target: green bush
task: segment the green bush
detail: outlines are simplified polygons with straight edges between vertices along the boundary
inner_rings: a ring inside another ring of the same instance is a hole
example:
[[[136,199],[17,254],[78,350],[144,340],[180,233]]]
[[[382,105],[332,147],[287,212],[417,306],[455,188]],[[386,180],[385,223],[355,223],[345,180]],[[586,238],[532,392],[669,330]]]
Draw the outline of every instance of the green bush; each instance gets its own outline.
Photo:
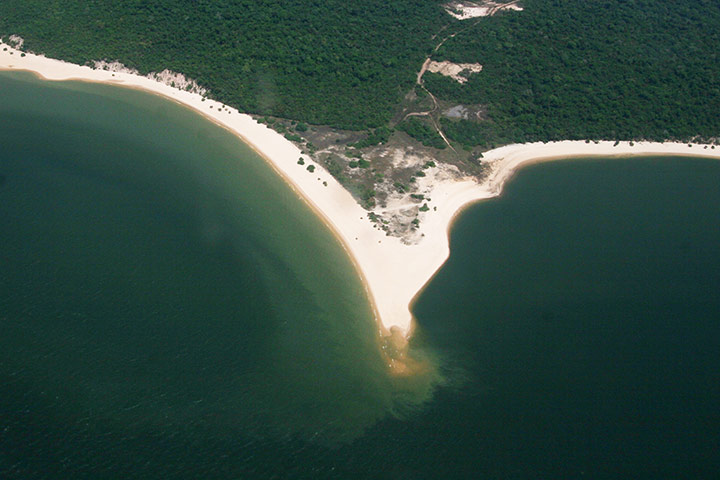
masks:
[[[359,149],[380,144],[386,143],[389,139],[392,133],[392,130],[386,127],[380,127],[373,130],[368,131],[368,137],[353,144],[352,146]]]

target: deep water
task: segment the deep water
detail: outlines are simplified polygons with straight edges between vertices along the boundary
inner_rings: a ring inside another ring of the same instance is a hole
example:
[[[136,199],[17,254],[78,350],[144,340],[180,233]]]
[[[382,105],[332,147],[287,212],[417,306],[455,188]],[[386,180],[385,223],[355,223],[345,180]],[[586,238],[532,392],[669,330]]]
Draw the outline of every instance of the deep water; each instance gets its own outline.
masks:
[[[429,398],[433,377],[397,379],[389,375],[381,356],[373,316],[362,285],[342,247],[319,220],[256,154],[227,132],[177,104],[142,92],[88,84],[39,82],[27,74],[1,74],[0,83],[0,333],[0,478],[73,477],[103,478],[108,471],[127,479],[126,472],[154,478],[178,461],[178,472],[215,471],[217,458],[205,446],[197,452],[210,463],[187,466],[187,445],[229,440],[238,445],[275,440],[331,445],[351,441],[382,417],[398,415]],[[179,446],[184,453],[146,464]]]
[[[471,467],[491,478],[711,478],[720,472],[720,455],[717,446],[720,418],[720,167],[718,160],[645,158],[641,159],[577,160],[528,167],[509,183],[502,197],[478,205],[463,215],[452,230],[452,257],[417,303],[415,311],[425,332],[442,352],[453,352],[466,369],[470,383],[438,410],[438,422],[472,440],[444,453],[444,458],[463,477]]]
[[[504,196],[468,208],[451,231],[452,257],[413,306],[419,327],[411,349],[441,372],[400,379],[389,376],[380,356],[371,312],[362,287],[340,245],[263,161],[229,134],[182,107],[140,92],[76,83],[47,84],[24,74],[0,75],[0,479],[79,478],[654,478],[712,478],[720,469],[718,450],[720,387],[720,161],[692,159],[577,160],[524,168],[507,186]]]

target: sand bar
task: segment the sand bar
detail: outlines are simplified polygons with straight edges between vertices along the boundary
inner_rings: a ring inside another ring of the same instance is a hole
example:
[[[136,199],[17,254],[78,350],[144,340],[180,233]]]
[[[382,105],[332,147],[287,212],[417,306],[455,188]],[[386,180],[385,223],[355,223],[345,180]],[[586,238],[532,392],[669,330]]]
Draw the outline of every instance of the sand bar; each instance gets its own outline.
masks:
[[[387,236],[368,219],[367,213],[337,181],[280,134],[257,122],[249,116],[211,100],[203,100],[202,95],[178,89],[149,78],[126,72],[113,72],[76,65],[31,54],[24,55],[7,45],[0,44],[0,70],[31,71],[48,80],[81,80],[142,89],[182,103],[233,132],[263,156],[290,185],[326,222],[342,242],[360,273],[373,303],[381,333],[386,334],[393,329],[399,329],[404,336],[410,335],[413,323],[410,308],[411,302],[449,257],[448,233],[453,219],[462,208],[474,202],[499,195],[504,184],[521,166],[536,162],[573,157],[593,156],[610,157],[615,156],[666,155],[700,156],[720,158],[720,149],[696,144],[689,148],[687,144],[638,142],[631,143],[569,141],[510,145],[487,152],[484,157],[490,169],[488,179],[480,185],[473,179],[441,181],[432,186],[430,210],[422,214],[420,230],[422,237],[417,244],[407,245],[397,238]],[[307,165],[317,165],[314,174],[307,170]],[[298,165],[297,161],[302,155],[306,165]]]

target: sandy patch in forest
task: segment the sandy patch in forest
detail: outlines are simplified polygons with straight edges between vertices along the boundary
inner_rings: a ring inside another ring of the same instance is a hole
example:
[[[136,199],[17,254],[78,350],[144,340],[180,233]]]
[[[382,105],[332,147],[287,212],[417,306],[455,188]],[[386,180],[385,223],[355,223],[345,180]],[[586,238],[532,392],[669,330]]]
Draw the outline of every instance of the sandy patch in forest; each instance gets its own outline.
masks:
[[[506,3],[488,2],[477,2],[461,1],[451,2],[445,5],[445,10],[452,16],[460,20],[464,20],[472,18],[491,16],[502,10],[510,10],[521,11],[524,9],[518,5],[518,0]]]
[[[472,74],[481,72],[482,68],[482,65],[475,63],[454,63],[447,61],[438,62],[436,61],[430,61],[427,67],[427,71],[440,74],[451,78],[459,83],[463,84],[468,81],[468,76]]]

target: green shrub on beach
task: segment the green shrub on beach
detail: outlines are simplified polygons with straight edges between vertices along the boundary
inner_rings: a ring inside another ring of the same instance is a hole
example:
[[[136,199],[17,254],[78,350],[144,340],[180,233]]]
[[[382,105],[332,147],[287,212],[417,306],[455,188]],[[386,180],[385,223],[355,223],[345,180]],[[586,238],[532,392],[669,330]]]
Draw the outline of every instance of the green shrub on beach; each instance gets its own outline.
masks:
[[[304,140],[298,135],[289,133],[285,133],[284,137],[289,140],[295,142],[301,142]]]

